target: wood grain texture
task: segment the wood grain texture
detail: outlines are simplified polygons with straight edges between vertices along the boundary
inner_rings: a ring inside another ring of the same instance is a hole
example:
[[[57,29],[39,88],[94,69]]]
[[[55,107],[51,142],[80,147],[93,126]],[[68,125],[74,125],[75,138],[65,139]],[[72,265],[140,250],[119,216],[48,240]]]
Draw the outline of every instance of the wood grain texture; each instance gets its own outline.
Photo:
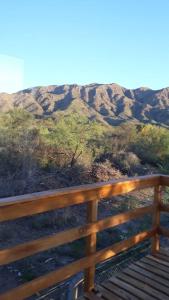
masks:
[[[32,215],[61,208],[96,200],[119,195],[127,193],[136,190],[156,186],[159,184],[160,179],[159,175],[152,175],[148,176],[144,176],[128,179],[120,180],[116,180],[110,181],[106,183],[101,183],[86,185],[70,188],[66,188],[58,190],[35,193],[26,195],[7,198],[0,200],[0,221],[4,221]]]
[[[169,176],[165,175],[160,175],[160,185],[165,186],[169,186]]]
[[[159,185],[154,187],[154,203],[155,211],[153,217],[153,227],[156,227],[156,233],[154,237],[152,239],[152,254],[155,254],[158,250],[159,252],[160,246],[159,230],[160,224],[160,207],[162,200],[162,186]]]
[[[0,300],[9,300],[14,299],[21,300],[32,295],[41,290],[43,290],[54,285],[55,284],[62,281],[83,270],[93,266],[93,265],[108,259],[123,251],[128,249],[133,246],[138,244],[146,239],[151,238],[155,234],[155,230],[148,231],[142,232],[132,237],[127,240],[117,243],[112,246],[108,247],[93,254],[87,257],[85,257],[66,266],[58,270],[51,272],[46,275],[40,277],[11,290],[0,296]]]
[[[141,208],[137,208],[129,212],[123,213],[97,221],[73,229],[60,232],[56,234],[28,242],[19,245],[2,250],[0,250],[0,265],[4,265],[12,262],[32,255],[52,248],[60,246],[64,244],[72,242],[78,239],[86,237],[91,236],[87,242],[87,255],[94,253],[95,246],[96,240],[96,233],[105,229],[119,225],[120,225],[130,220],[143,216],[143,215],[153,213],[154,208],[153,205]],[[90,213],[92,213],[92,217],[96,220],[96,210],[92,211],[90,205],[89,207]],[[92,250],[90,254],[90,245]]]
[[[117,297],[124,300],[135,300],[137,299],[152,300],[156,299],[161,300],[169,300],[169,263],[157,258],[149,255],[135,263],[130,265],[125,269],[120,272],[118,272],[112,277],[100,284],[102,286],[97,286],[97,290],[99,290],[101,299],[107,299],[111,300]],[[161,265],[164,268],[166,269],[161,269]],[[168,254],[165,255],[169,258]],[[163,254],[160,251],[159,254]],[[150,270],[148,269],[150,266]]]
[[[169,236],[169,230],[160,227],[160,211],[164,211],[169,212],[169,206],[161,204],[161,189],[163,185],[169,185],[169,176],[157,175],[153,175],[115,181],[110,181],[106,183],[100,183],[37,193],[3,199],[0,200],[0,221],[4,221],[32,215],[56,209],[78,204],[87,203],[88,210],[87,215],[87,224],[83,226],[78,227],[25,243],[6,249],[0,251],[0,265],[6,264],[67,243],[86,237],[86,257],[67,265],[60,269],[49,273],[36,279],[26,283],[0,296],[0,300],[24,299],[59,282],[64,280],[81,271],[85,271],[85,290],[89,292],[94,288],[95,265],[116,255],[121,252],[126,250],[149,238],[153,237],[152,242],[152,252],[160,255],[157,258],[148,257],[137,264],[136,268],[143,268],[145,272],[149,275],[153,273],[153,276],[158,277],[162,276],[165,284],[167,279],[166,274],[169,275],[168,257],[166,260],[167,264],[161,261],[161,258],[168,255],[159,252],[159,234]],[[136,190],[150,187],[154,187],[154,203],[150,206],[136,209],[110,217],[97,221],[97,208],[98,202],[104,198],[120,195]],[[128,239],[96,252],[97,233],[102,230],[122,224],[130,220],[143,216],[145,214],[154,214],[152,229],[153,230],[142,232]],[[123,279],[126,285],[127,290],[130,282],[126,283],[130,274],[123,274]],[[89,293],[86,299],[95,299],[99,297],[93,293]],[[132,291],[136,290],[137,280],[132,279]],[[146,299],[151,299],[155,294],[151,288],[149,295]],[[107,297],[110,297],[108,288],[103,287],[107,292]],[[133,299],[141,296],[141,294],[137,295],[132,295]],[[143,283],[140,283],[140,290],[143,289]],[[118,292],[113,295],[118,299]],[[119,284],[123,280],[117,279]],[[149,278],[150,286],[152,282]],[[111,288],[113,283],[111,281]]]
[[[84,288],[85,292],[89,292],[94,288],[95,274],[95,265],[93,264],[94,265],[90,267],[85,270],[84,279]],[[93,223],[97,221],[98,207],[98,201],[91,201],[93,202],[89,202],[87,206],[87,222],[91,222]],[[95,253],[96,251],[97,239],[96,232],[93,232],[87,237],[86,242],[86,256],[88,256]]]
[[[166,300],[168,300],[168,296],[167,296],[160,291],[155,289],[154,286],[156,285],[153,285],[153,287],[150,285],[148,285],[148,280],[147,282],[143,281],[141,281],[137,275],[137,273],[135,277],[133,277],[130,272],[130,274],[122,272],[116,277],[129,284],[130,284],[139,290],[147,294],[144,297],[145,300],[147,295],[149,299],[149,295],[151,295],[151,299],[153,298],[161,300],[161,299]],[[139,294],[137,290],[138,295],[139,297]]]
[[[126,290],[130,295],[131,298],[133,294],[136,298],[137,299],[154,300],[154,297],[151,296],[145,292],[141,290],[137,287],[131,283],[131,284],[125,281],[124,280],[124,276],[123,279],[118,278],[114,277],[110,278],[110,281],[119,287],[123,290]],[[130,299],[129,297],[128,299]],[[131,280],[132,282],[132,279]]]
[[[115,296],[119,296],[121,300],[123,299],[126,300],[138,300],[138,298],[134,295],[129,292],[125,289],[124,290],[121,286],[117,286],[119,285],[113,283],[113,282],[109,280],[109,281],[106,282],[101,285],[105,290],[109,291],[110,294],[111,292],[111,298],[108,299],[113,300]],[[103,292],[103,298],[105,294],[105,292]]]
[[[162,296],[160,293],[160,297],[162,297],[162,299],[165,299],[168,300],[168,298],[166,299],[166,294],[168,294],[169,296],[169,288],[165,286],[164,285],[159,283],[159,278],[152,275],[152,277],[147,277],[146,275],[146,271],[145,273],[143,269],[143,273],[141,274],[135,270],[131,269],[132,268],[128,268],[124,270],[123,269],[123,273],[128,274],[126,275],[130,276],[134,278],[136,278],[140,281],[138,282],[143,282],[147,286],[154,287],[154,285],[157,289],[157,294],[159,290],[161,292],[162,292]],[[165,294],[163,294],[164,291]],[[163,281],[162,282],[163,284]],[[168,285],[168,282],[167,283]]]
[[[163,291],[166,287],[169,288],[169,284],[168,280],[165,279],[157,274],[155,274],[152,270],[148,269],[147,265],[143,267],[139,266],[135,264],[133,266],[133,263],[130,267],[129,265],[129,269],[133,270],[138,273],[136,274],[141,274],[147,281],[148,283],[148,279],[150,279],[154,282],[158,284],[158,282],[163,289]]]
[[[112,300],[112,299],[115,300],[121,300],[121,293],[119,297],[116,292],[116,294],[113,294],[113,299],[112,296],[112,292],[110,291],[102,285],[103,286],[97,286],[97,290],[98,290],[101,296],[101,299]],[[103,295],[105,296],[102,296]]]

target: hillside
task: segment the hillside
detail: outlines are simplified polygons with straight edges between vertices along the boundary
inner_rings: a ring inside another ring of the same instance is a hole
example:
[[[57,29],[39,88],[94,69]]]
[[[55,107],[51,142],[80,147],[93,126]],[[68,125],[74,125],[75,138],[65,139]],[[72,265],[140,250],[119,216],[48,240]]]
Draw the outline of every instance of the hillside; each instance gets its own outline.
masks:
[[[123,122],[127,121],[159,123],[169,127],[169,88],[165,88],[160,90],[154,90],[142,87],[137,89],[127,89],[116,84],[93,84],[81,86],[73,84],[75,85],[60,85],[62,86],[53,85],[45,87],[37,87],[24,90],[13,94],[1,93],[0,96],[0,110],[5,112],[15,107],[23,108],[38,116],[52,116],[54,117],[61,114],[67,114],[73,111],[77,111],[87,116],[92,119],[93,118],[112,125],[117,125]]]

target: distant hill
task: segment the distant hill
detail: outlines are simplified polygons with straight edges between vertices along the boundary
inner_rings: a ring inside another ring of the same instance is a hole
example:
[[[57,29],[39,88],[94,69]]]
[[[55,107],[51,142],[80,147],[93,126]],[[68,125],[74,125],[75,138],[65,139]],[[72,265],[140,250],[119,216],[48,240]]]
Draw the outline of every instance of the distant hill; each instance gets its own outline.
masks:
[[[114,83],[112,84],[97,84],[83,85],[83,86],[74,84],[72,85],[54,85],[43,87],[36,87],[23,90],[13,94],[1,93],[0,96],[0,111],[7,111],[16,107],[23,108],[37,116],[43,116],[41,117],[51,116],[56,117],[63,114],[68,114],[74,112],[78,112],[87,116],[90,118],[99,120],[110,125],[118,125],[126,121],[158,123],[169,127],[169,87],[159,90],[153,90],[148,88],[142,87],[135,89],[128,89]]]

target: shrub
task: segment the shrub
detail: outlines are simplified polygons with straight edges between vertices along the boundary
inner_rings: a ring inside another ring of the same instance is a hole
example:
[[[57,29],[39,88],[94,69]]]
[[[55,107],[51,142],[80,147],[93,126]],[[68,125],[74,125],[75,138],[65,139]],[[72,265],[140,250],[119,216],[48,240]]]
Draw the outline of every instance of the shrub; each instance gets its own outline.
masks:
[[[136,154],[132,152],[126,152],[122,151],[119,153],[113,154],[112,157],[112,162],[122,173],[126,173],[129,175],[133,175],[138,172],[140,165],[140,160]]]
[[[153,125],[145,125],[138,133],[137,137],[133,143],[133,148],[135,152],[141,159],[144,163],[149,163],[157,165],[161,163],[161,162],[168,161],[169,157],[169,131],[168,129]]]

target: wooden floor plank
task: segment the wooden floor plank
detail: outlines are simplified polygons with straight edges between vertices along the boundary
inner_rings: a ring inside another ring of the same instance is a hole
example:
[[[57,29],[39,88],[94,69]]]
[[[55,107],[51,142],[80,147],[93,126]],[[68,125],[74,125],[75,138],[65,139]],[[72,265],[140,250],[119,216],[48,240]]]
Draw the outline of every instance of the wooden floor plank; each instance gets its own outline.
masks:
[[[163,260],[164,261],[169,262],[169,257],[164,255],[163,254],[159,252],[158,254],[158,252],[153,256]]]
[[[98,295],[92,292],[89,293],[86,293],[85,296],[86,299],[89,300],[101,300],[101,297],[97,296]]]
[[[120,297],[122,298],[120,299],[126,300],[130,299],[131,300],[138,300],[138,297],[135,296],[129,292],[120,287],[116,285],[111,281],[110,280],[102,284],[103,287],[108,290],[112,293],[113,296],[114,294]]]
[[[135,264],[147,270],[152,272],[153,273],[157,274],[158,276],[162,276],[164,278],[168,280],[169,278],[168,273],[165,272],[160,270],[161,269],[158,269],[154,266],[152,266],[148,264],[144,263],[140,261],[136,262],[135,263]]]
[[[131,276],[140,280],[141,281],[146,283],[152,287],[153,287],[158,290],[166,294],[167,295],[169,295],[169,281],[165,281],[165,279],[161,279],[161,277],[159,277],[143,269],[140,271],[139,267],[131,265],[131,267],[124,270],[123,272]]]
[[[121,300],[122,298],[116,294],[113,294],[115,293],[111,291],[111,293],[109,290],[102,286],[99,286],[98,289],[102,295],[102,299],[110,300],[114,299],[112,300]]]
[[[169,251],[162,249],[154,255],[148,255],[130,265],[119,273],[112,277],[108,280],[104,282],[100,285],[96,287],[95,291],[87,294],[82,298],[78,299],[85,300],[169,300]]]
[[[162,285],[166,287],[169,287],[169,280],[165,279],[157,274],[153,273],[147,266],[147,269],[135,264],[133,264],[129,266],[129,269],[131,269],[135,271],[136,271],[144,276],[145,276],[155,281],[155,282],[159,282]]]
[[[151,296],[140,290],[136,287],[135,287],[131,284],[123,281],[123,278],[122,280],[116,277],[112,277],[111,279],[110,277],[110,281],[114,283],[123,289],[127,291],[135,296],[140,299],[147,300],[154,300],[154,297]]]
[[[152,288],[146,284],[140,281],[135,278],[132,278],[132,277],[122,273],[115,278],[121,279],[120,280],[129,284],[137,289],[138,296],[140,292],[140,291],[146,293],[146,297],[145,299],[159,299],[161,300],[162,295],[160,296],[157,295],[157,291],[156,291]],[[150,298],[149,297],[150,295]]]
[[[167,256],[168,258],[169,256],[169,249],[167,249],[161,248],[159,252]]]
[[[148,255],[146,258],[152,259],[151,260],[163,265],[168,268],[168,272],[169,270],[169,262],[166,261],[159,258],[155,256]]]
[[[154,261],[149,258],[145,257],[145,258],[141,260],[143,262],[151,266],[153,266],[159,269],[160,270],[164,271],[164,272],[168,273],[168,277],[169,275],[169,268],[163,265],[162,265],[156,261]]]
[[[151,281],[150,282],[148,278],[145,279],[144,276],[139,276],[139,274],[130,270],[125,270],[127,271],[124,271],[116,277],[119,278],[120,278],[125,281],[140,289],[148,294],[149,294],[155,298],[155,299],[162,300],[160,299],[167,300],[169,299],[163,292],[158,289],[155,288],[155,283]]]

